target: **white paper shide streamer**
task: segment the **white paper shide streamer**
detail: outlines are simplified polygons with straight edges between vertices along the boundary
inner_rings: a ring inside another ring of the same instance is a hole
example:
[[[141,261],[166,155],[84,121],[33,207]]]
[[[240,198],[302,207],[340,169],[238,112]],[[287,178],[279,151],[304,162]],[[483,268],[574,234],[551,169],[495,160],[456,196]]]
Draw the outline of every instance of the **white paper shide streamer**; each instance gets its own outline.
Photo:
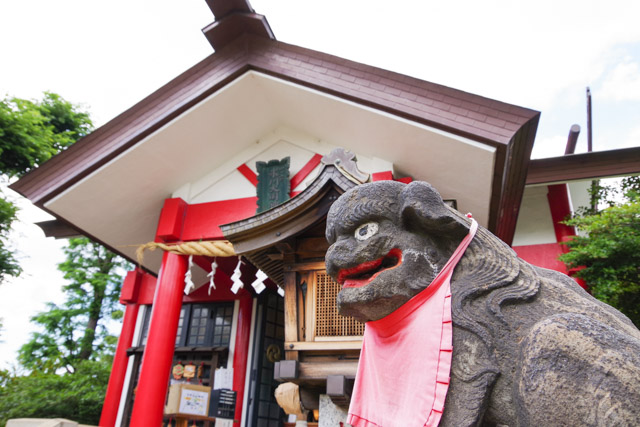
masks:
[[[242,287],[243,289],[244,285],[240,278],[242,273],[241,274],[240,268],[242,264],[242,262],[241,258],[238,258],[238,264],[237,264],[231,277],[233,284],[231,288],[231,290],[235,295]]]
[[[266,288],[266,287],[264,283],[268,276],[262,270],[258,270],[256,274],[256,279],[253,281],[252,286],[258,295],[259,294]]]
[[[195,289],[195,285],[193,281],[192,280],[192,274],[191,270],[193,266],[193,255],[190,255],[188,261],[188,266],[187,271],[185,275],[185,280],[184,278],[185,283],[184,294],[188,295]]]
[[[211,270],[207,275],[208,279],[209,277],[209,282],[208,295],[211,295],[211,290],[214,289],[215,291],[216,287],[214,281],[214,277],[218,266],[216,261],[215,258],[211,264]]]

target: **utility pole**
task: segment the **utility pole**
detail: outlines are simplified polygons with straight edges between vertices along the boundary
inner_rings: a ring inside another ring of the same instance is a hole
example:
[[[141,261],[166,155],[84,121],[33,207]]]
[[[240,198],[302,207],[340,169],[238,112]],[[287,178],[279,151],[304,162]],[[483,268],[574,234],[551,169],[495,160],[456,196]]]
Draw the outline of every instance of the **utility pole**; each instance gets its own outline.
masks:
[[[592,143],[592,102],[590,88],[588,87],[586,88],[587,104],[587,141],[588,145],[587,150],[588,152],[592,152],[593,148]]]
[[[586,88],[587,106],[587,150],[590,154],[593,150],[592,139],[592,105],[591,92],[589,87]],[[596,190],[599,185],[599,180],[592,180],[591,187],[591,208],[592,212],[596,212],[597,209],[598,199],[596,192]]]

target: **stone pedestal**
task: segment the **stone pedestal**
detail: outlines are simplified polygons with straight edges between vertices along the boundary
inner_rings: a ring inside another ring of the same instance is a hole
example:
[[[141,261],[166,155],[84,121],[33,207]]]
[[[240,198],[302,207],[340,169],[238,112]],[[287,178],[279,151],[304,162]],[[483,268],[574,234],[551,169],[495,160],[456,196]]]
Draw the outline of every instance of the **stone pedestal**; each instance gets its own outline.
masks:
[[[319,412],[319,422],[318,427],[333,427],[340,426],[340,422],[346,427],[351,426],[346,423],[347,415],[347,408],[343,408],[335,405],[328,395],[320,395]]]

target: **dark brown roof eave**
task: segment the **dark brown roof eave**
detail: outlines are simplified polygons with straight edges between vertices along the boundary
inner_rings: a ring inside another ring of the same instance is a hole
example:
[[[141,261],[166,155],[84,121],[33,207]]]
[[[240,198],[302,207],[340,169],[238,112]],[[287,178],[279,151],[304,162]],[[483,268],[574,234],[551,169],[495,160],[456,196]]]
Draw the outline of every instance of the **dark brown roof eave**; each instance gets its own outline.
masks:
[[[56,239],[65,239],[69,238],[82,237],[83,233],[76,228],[64,221],[57,219],[34,223],[45,233],[45,237],[52,237]]]
[[[533,118],[539,116],[539,112],[393,72],[289,44],[253,37],[248,39],[249,58],[251,69],[285,80],[383,111],[452,133],[494,146],[508,145],[518,130]]]
[[[561,182],[628,175],[640,174],[640,147],[619,149],[568,155],[557,157],[531,160],[526,182],[527,185]]]
[[[237,42],[206,58],[145,98],[63,151],[28,173],[10,186],[15,191],[27,198],[42,208],[46,202],[131,147],[210,95],[222,88],[249,70],[241,39]]]
[[[511,201],[519,200],[517,186],[521,184],[516,171],[526,165],[539,115],[539,112],[489,99],[450,88],[322,53],[251,35],[244,35],[182,74],[149,96],[15,183],[10,187],[39,206],[132,146],[168,122],[249,70],[258,71],[455,134],[497,147],[499,160],[506,168],[505,175],[494,178],[494,198],[492,208],[505,207],[504,194],[508,194]],[[501,215],[494,222],[499,223]]]
[[[495,173],[503,173],[502,179],[495,177],[490,208],[490,214],[488,227],[492,232],[510,246],[512,244],[529,167],[531,154],[537,130],[540,114],[534,116],[523,126],[518,130],[505,153],[504,168],[495,167]],[[496,156],[496,162],[500,161],[500,156]],[[500,189],[496,188],[500,184]]]

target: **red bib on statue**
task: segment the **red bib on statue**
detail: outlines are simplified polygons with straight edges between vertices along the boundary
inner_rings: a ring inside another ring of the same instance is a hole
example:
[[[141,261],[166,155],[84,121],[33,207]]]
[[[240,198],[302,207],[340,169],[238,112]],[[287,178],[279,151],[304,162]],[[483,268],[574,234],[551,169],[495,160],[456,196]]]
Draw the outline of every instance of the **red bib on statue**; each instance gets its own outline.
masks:
[[[453,271],[475,234],[477,223],[473,221],[469,234],[465,237],[445,266],[429,286],[389,315],[379,320],[366,323],[362,347],[353,394],[349,410],[348,422],[355,427],[412,427],[437,426],[441,418],[449,383],[452,354],[452,331],[450,282]]]

